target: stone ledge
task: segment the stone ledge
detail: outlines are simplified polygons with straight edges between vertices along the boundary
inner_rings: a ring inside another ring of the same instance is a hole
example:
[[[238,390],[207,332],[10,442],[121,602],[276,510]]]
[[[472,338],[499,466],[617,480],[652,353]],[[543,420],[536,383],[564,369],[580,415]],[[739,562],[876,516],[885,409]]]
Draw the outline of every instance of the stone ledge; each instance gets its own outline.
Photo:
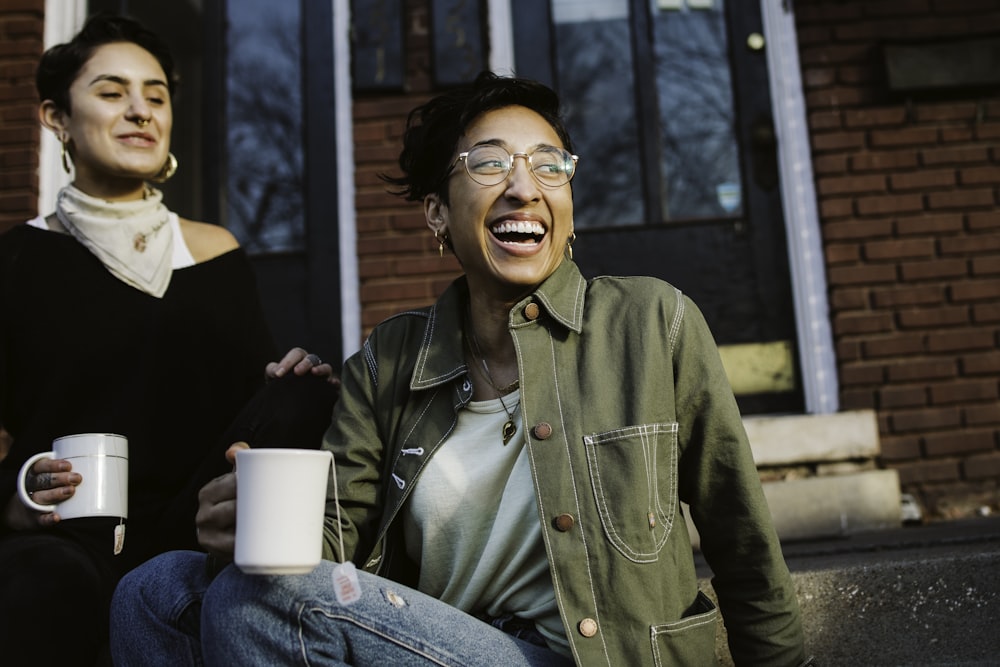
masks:
[[[880,453],[880,440],[876,415],[870,409],[822,415],[755,416],[743,418],[757,467],[797,465],[802,463],[839,461],[876,458]]]

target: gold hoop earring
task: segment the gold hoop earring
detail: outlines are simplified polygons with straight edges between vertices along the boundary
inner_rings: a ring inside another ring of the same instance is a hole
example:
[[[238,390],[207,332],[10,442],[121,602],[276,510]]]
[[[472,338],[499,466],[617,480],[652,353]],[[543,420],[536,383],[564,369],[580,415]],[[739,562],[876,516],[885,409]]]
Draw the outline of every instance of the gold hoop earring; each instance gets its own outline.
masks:
[[[575,232],[571,232],[571,235],[567,238],[567,242],[566,246],[568,258],[573,261],[573,248],[572,246],[576,239],[576,235]]]
[[[59,142],[61,143],[61,160],[64,171],[68,174],[70,174],[71,170],[69,162],[70,157],[69,152],[67,148],[68,140]]]
[[[178,167],[178,163],[176,158],[172,153],[168,153],[167,160],[159,172],[153,177],[150,180],[157,183],[162,183],[170,179],[176,171]]]

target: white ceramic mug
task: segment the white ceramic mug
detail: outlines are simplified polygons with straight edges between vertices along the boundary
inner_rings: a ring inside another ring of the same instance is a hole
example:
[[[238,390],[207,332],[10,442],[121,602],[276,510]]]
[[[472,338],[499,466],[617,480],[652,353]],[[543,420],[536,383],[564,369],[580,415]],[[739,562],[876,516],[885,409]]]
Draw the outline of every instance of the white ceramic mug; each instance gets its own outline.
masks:
[[[28,459],[21,467],[18,478],[18,493],[23,505],[41,512],[57,512],[61,519],[100,516],[128,518],[128,441],[124,436],[105,433],[85,433],[61,437],[54,440],[52,451],[39,453]],[[44,458],[68,460],[72,466],[72,471],[80,474],[82,479],[73,496],[57,504],[43,505],[35,502],[26,489],[26,478],[35,462]]]
[[[327,486],[332,457],[330,451],[310,449],[246,449],[236,451],[237,507],[234,563],[243,571],[250,574],[301,574],[310,572],[319,564],[322,554],[322,538]]]

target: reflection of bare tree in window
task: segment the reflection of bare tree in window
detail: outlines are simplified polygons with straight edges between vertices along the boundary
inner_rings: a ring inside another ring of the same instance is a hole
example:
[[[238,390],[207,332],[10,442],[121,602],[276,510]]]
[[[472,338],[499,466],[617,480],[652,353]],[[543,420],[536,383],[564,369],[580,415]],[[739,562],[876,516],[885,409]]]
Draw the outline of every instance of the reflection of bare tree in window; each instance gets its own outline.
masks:
[[[727,213],[719,204],[717,186],[727,183],[740,184],[738,158],[734,132],[734,112],[724,19],[720,9],[715,11],[660,12],[655,22],[656,75],[661,122],[664,196],[670,218],[715,217]]]
[[[304,241],[303,182],[303,162],[298,14],[293,17],[269,15],[266,22],[254,25],[251,34],[245,34],[234,25],[229,40],[227,105],[228,137],[228,226],[250,252],[291,250],[301,246]]]
[[[643,211],[632,52],[632,36],[626,19],[561,22],[555,25],[558,85],[568,125],[582,160],[574,182],[575,218],[580,228],[638,224],[703,217],[717,217],[729,214],[719,203],[718,185],[731,184],[738,190],[740,179],[725,25],[720,0],[714,10],[654,11],[655,70],[660,126],[646,134],[660,139],[662,201],[666,210],[659,212]]]
[[[634,97],[634,83],[628,23],[624,20],[563,23],[556,26],[558,85],[567,124],[580,158],[578,173],[573,182],[575,222],[580,228],[638,224],[644,221]]]

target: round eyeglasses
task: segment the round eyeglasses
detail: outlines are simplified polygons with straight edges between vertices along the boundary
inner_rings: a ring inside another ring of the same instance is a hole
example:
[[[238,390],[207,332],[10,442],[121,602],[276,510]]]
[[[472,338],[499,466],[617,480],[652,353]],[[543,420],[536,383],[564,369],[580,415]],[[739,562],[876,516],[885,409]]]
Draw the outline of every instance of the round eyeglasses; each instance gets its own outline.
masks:
[[[514,161],[517,157],[525,158],[529,171],[540,184],[547,187],[557,187],[567,184],[574,176],[578,157],[561,148],[550,146],[545,146],[538,148],[530,154],[521,152],[512,154],[499,146],[484,144],[459,154],[455,163],[464,162],[467,171],[472,180],[483,186],[491,186],[499,184],[506,180],[513,169]]]

